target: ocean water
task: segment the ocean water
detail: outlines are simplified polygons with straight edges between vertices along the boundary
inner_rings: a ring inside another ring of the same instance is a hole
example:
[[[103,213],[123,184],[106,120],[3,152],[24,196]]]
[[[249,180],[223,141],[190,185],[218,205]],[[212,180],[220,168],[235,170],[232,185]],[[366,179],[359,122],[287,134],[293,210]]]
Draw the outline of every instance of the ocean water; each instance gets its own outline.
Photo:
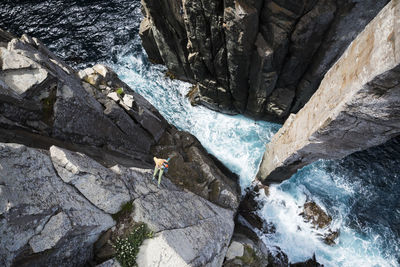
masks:
[[[400,201],[400,145],[398,141],[394,141],[383,147],[360,153],[339,161],[320,161],[304,168],[290,179],[279,185],[270,186],[270,196],[261,195],[259,201],[263,204],[259,214],[267,221],[275,225],[277,233],[261,236],[269,247],[278,246],[287,254],[291,262],[304,261],[316,254],[317,260],[326,266],[399,266],[400,244],[399,239]],[[267,143],[281,125],[271,123],[256,121],[240,116],[230,116],[214,112],[203,107],[192,107],[184,96],[192,85],[165,77],[166,67],[148,64],[144,50],[126,50],[120,54],[116,62],[111,65],[122,79],[160,110],[165,118],[180,129],[191,132],[198,138],[208,151],[217,157],[239,176],[242,189],[246,188],[255,176]],[[331,229],[341,231],[337,245],[330,246],[323,243],[320,236],[325,231],[317,231],[299,215],[302,211],[302,204],[312,199],[333,217]],[[376,153],[386,153],[386,157],[375,156]],[[132,42],[141,42],[138,38]],[[389,150],[392,146],[398,149]]]
[[[126,83],[157,107],[166,119],[180,129],[191,132],[199,139],[208,151],[217,157],[239,176],[242,189],[246,188],[251,182],[256,173],[267,143],[281,125],[251,120],[242,116],[230,116],[217,113],[202,107],[192,107],[184,96],[189,91],[190,84],[165,77],[165,67],[149,64],[138,35],[141,14],[139,1],[120,0],[104,1],[48,1],[13,1],[5,0],[0,7],[0,27],[7,29],[19,35],[25,32],[40,38],[55,52],[68,63],[75,67],[80,68],[100,62],[110,65]],[[320,161],[304,168],[290,179],[279,185],[270,186],[270,196],[261,195],[259,201],[263,204],[259,214],[267,221],[275,225],[277,233],[261,236],[268,246],[279,246],[288,256],[290,261],[294,262],[308,259],[315,253],[317,260],[326,266],[400,266],[400,137],[382,146],[352,155],[344,159],[335,161]],[[329,246],[322,242],[320,236],[324,232],[316,230],[299,215],[302,211],[301,207],[308,199],[316,202],[333,217],[331,228],[341,230],[337,245]]]

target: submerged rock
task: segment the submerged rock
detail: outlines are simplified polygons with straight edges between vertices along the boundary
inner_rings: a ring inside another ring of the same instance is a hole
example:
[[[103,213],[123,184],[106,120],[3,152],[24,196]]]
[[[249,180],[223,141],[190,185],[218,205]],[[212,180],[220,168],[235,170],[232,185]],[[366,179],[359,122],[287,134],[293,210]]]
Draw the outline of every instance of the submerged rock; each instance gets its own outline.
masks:
[[[332,221],[332,217],[325,212],[322,208],[318,206],[315,202],[311,201],[312,202],[306,202],[303,206],[304,210],[300,214],[306,221],[311,223],[316,229],[327,229],[327,231],[323,235],[323,240],[326,244],[331,245],[336,245],[336,240],[339,236],[340,232],[341,231],[337,230],[328,229],[330,225]]]
[[[323,210],[314,202],[307,202],[302,206],[304,207],[304,211],[300,214],[305,220],[311,223],[318,229],[324,228],[330,224],[332,220],[332,217],[330,216]]]

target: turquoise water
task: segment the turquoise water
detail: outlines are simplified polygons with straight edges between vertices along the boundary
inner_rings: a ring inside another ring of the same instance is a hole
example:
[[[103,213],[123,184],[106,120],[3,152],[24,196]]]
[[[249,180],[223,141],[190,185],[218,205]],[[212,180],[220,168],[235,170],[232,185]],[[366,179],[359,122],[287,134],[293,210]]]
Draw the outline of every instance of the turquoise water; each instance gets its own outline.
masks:
[[[185,97],[190,85],[186,83],[171,80],[164,77],[165,68],[161,66],[149,66],[138,35],[141,16],[140,0],[80,1],[45,0],[39,1],[27,0],[23,1],[3,0],[0,6],[0,26],[18,35],[26,33],[39,38],[53,51],[73,67],[82,68],[102,61],[111,65],[132,88],[147,98],[172,124],[195,135],[207,149],[240,176],[242,189],[248,186],[255,175],[264,151],[264,146],[278,129],[280,125],[264,122],[256,122],[240,116],[230,116],[219,114],[201,107],[191,107]],[[271,187],[269,197],[261,196],[259,200],[263,206],[260,212],[262,217],[276,226],[277,233],[262,236],[267,246],[280,246],[293,262],[304,260],[315,254],[318,261],[326,266],[400,266],[400,251],[399,247],[400,225],[400,138],[382,148],[356,154],[339,161],[321,161],[304,168],[289,180]],[[302,204],[308,199],[312,199],[333,216],[332,228],[340,230],[339,244],[332,247],[323,244],[318,235],[323,233],[315,230],[299,216]]]
[[[250,185],[252,178],[256,172],[265,148],[265,144],[278,129],[281,125],[265,122],[257,122],[240,115],[236,116],[230,116],[215,112],[200,106],[192,107],[185,96],[189,90],[191,84],[166,78],[164,74],[166,70],[164,66],[150,66],[147,62],[143,54],[128,53],[120,57],[117,63],[112,66],[124,81],[156,107],[167,120],[181,130],[188,131],[197,137],[206,149],[220,159],[228,167],[241,177],[241,187],[244,188]]]
[[[259,214],[267,221],[275,224],[277,230],[275,234],[265,235],[262,238],[268,246],[279,246],[288,256],[291,262],[303,261],[311,257],[315,253],[318,261],[326,266],[399,266],[399,243],[397,233],[393,232],[389,223],[376,222],[372,213],[368,215],[373,218],[368,222],[358,216],[361,208],[374,203],[367,199],[364,206],[356,203],[362,193],[367,195],[377,189],[363,187],[363,171],[356,176],[347,171],[358,166],[343,167],[345,161],[321,161],[304,168],[289,180],[279,185],[271,186],[269,198],[263,195],[259,199],[263,207]],[[208,151],[217,157],[239,176],[242,189],[249,185],[256,173],[267,143],[280,126],[273,123],[256,121],[240,116],[230,116],[214,112],[203,107],[192,107],[185,96],[189,89],[190,84],[165,77],[165,66],[149,65],[142,49],[131,50],[129,44],[112,65],[123,80],[155,106],[167,120],[178,128],[194,134]],[[320,237],[324,232],[316,230],[300,216],[301,208],[305,201],[312,199],[334,217],[331,228],[341,230],[337,245],[329,246],[323,243]],[[393,209],[394,214],[400,215],[400,206],[396,201],[396,188],[400,189],[399,181],[386,193],[395,194],[389,204]],[[397,174],[383,170],[378,175],[385,174],[387,179],[399,180]],[[374,172],[374,167],[362,166],[369,163],[367,158],[359,167],[364,168],[364,172]],[[398,163],[394,160],[394,166],[388,166],[396,170]],[[395,217],[396,221],[400,221],[400,217]],[[137,38],[133,43],[140,42]]]

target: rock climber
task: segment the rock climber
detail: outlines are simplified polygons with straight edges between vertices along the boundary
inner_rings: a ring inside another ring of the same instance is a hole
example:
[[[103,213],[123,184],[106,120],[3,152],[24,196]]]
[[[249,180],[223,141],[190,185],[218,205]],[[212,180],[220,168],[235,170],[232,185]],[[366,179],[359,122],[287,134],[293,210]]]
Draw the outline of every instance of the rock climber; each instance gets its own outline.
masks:
[[[153,177],[152,179],[154,180],[157,174],[157,172],[159,172],[158,183],[158,188],[160,185],[162,176],[164,172],[164,171],[168,171],[168,163],[170,159],[171,158],[165,159],[163,159],[155,157],[153,159],[155,163],[155,167]]]

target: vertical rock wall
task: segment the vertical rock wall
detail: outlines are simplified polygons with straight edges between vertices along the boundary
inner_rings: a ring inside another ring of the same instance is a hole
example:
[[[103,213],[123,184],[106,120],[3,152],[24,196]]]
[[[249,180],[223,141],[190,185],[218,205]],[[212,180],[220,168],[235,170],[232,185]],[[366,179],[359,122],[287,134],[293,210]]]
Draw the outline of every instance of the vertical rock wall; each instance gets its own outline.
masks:
[[[304,107],[297,115],[291,115],[284,125],[268,145],[257,177],[267,183],[283,181],[288,178],[300,168],[318,159],[325,159],[340,158],[355,152],[384,143],[388,140],[400,134],[400,4],[399,0],[392,0],[352,43],[343,55],[325,76],[318,90]]]
[[[325,74],[355,37],[389,0],[372,1],[340,0],[303,0],[299,1],[289,0],[206,0],[202,1],[190,0],[168,1],[161,3],[154,0],[142,0],[145,18],[142,22],[140,34],[149,59],[157,63],[164,63],[175,77],[192,82],[196,84],[191,95],[193,101],[204,105],[210,108],[230,114],[241,113],[254,118],[282,122],[286,119],[290,112],[297,112],[308,100],[318,87],[320,82]]]

